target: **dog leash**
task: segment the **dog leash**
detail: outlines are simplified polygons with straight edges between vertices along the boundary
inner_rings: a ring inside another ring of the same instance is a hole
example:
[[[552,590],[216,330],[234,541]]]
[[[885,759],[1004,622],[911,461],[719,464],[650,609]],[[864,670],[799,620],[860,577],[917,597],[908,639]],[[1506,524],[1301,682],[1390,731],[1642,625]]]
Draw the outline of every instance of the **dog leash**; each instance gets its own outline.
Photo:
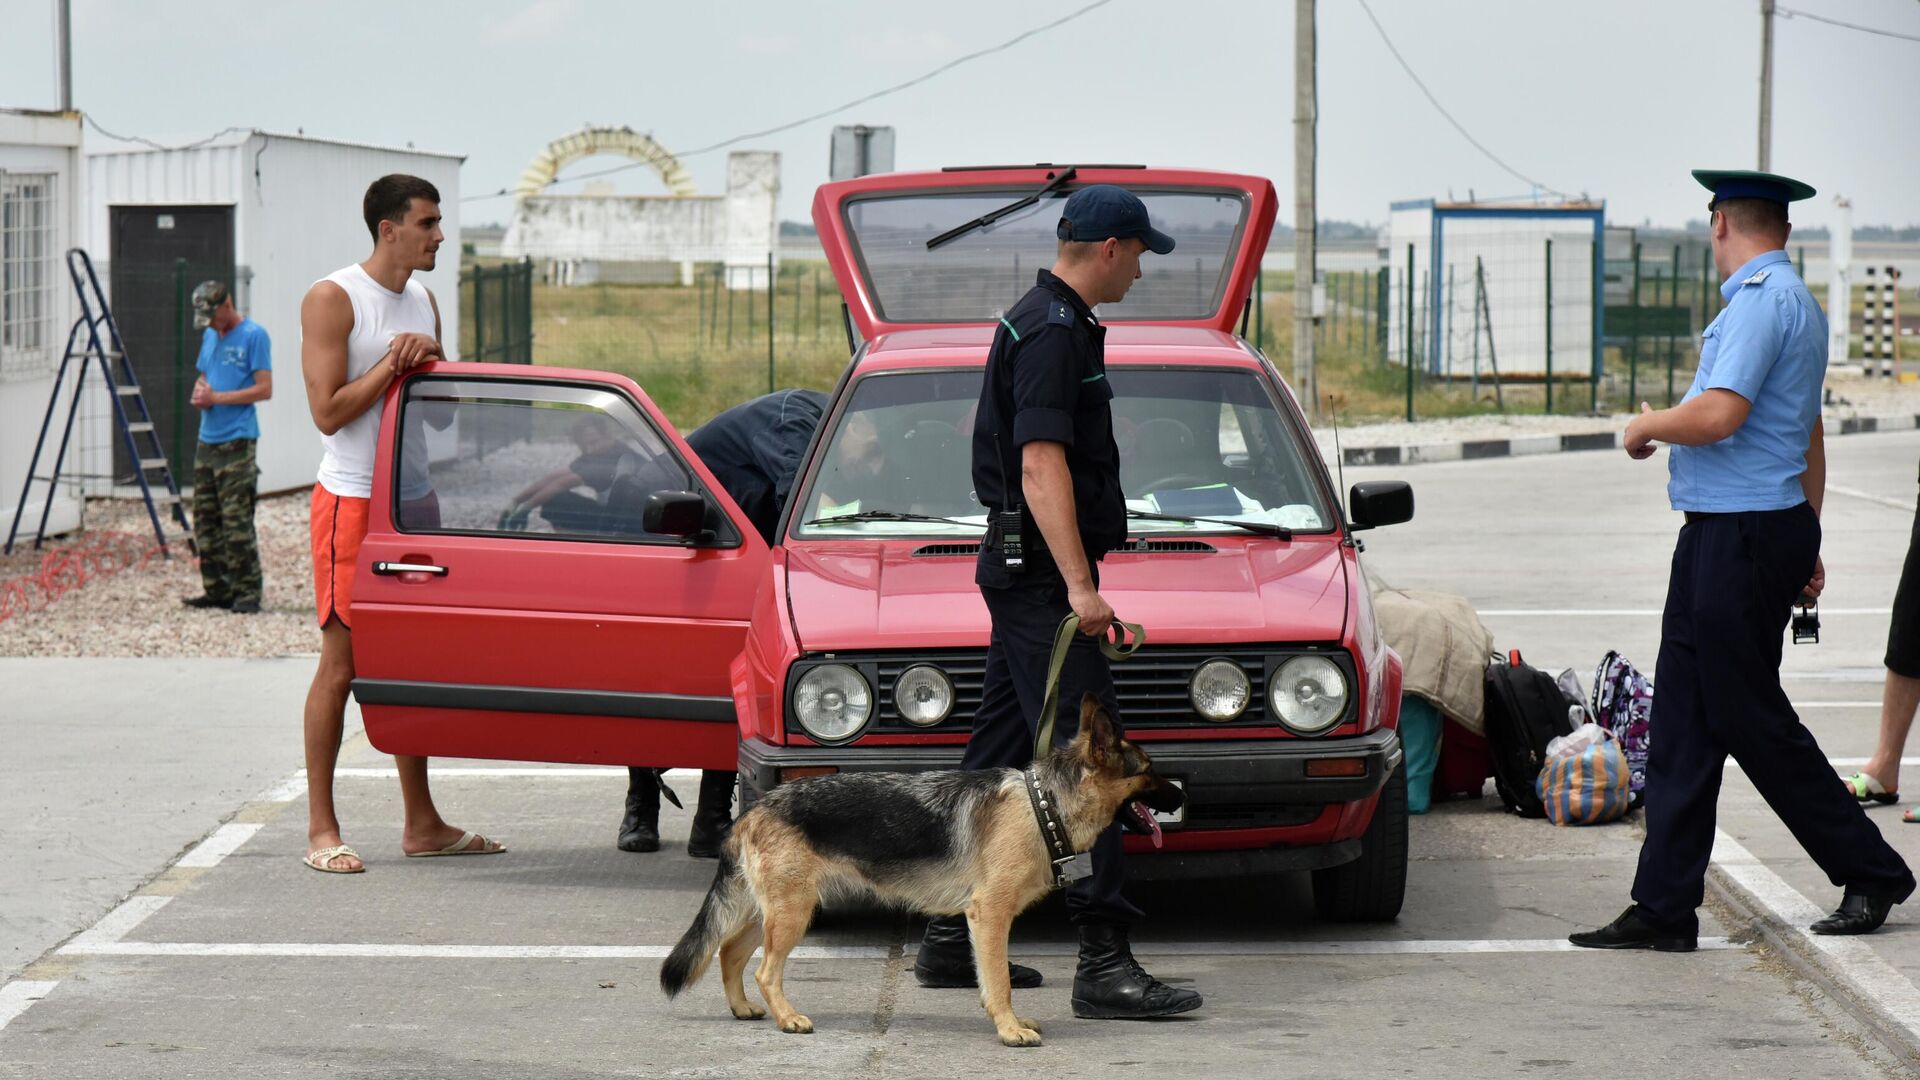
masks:
[[[1067,654],[1080,625],[1080,616],[1070,613],[1061,622],[1056,632],[1045,685],[1045,693],[1035,742],[1034,761],[1041,760],[1051,752],[1056,718],[1059,680]],[[1110,625],[1111,638],[1104,633],[1099,640],[1100,651],[1110,660],[1124,660],[1129,658],[1146,642],[1146,631],[1141,624],[1125,622],[1116,618]]]

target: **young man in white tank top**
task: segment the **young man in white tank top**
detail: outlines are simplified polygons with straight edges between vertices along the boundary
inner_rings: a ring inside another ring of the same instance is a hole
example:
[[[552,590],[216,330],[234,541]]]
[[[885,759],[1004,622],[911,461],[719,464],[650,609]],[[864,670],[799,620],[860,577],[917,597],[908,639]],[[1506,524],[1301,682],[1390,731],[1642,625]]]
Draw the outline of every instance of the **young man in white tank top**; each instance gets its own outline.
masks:
[[[311,525],[317,607],[323,638],[318,668],[306,703],[304,725],[310,813],[307,866],[327,873],[359,873],[365,868],[357,852],[343,842],[333,799],[333,778],[344,727],[344,709],[354,672],[349,611],[355,561],[368,526],[367,511],[385,392],[395,378],[417,365],[443,359],[437,302],[412,273],[433,270],[442,239],[439,192],[424,179],[395,173],[373,182],[363,200],[363,216],[376,244],[371,257],[314,283],[303,301],[301,359],[310,411],[322,437],[324,452],[312,498]],[[409,856],[488,854],[505,851],[501,844],[444,822],[431,800],[425,757],[395,756],[404,802],[403,851]],[[401,499],[415,502],[409,511],[437,517],[424,462],[402,461]]]

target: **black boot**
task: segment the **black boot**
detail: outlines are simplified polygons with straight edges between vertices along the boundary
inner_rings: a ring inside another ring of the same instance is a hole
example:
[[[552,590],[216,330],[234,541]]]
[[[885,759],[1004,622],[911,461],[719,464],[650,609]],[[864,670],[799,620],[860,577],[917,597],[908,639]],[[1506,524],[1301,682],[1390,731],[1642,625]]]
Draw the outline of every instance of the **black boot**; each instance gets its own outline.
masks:
[[[620,850],[630,852],[653,852],[659,850],[658,820],[659,816],[660,792],[658,775],[654,769],[629,767],[630,782],[625,805],[625,814],[619,830],[617,845]]]
[[[703,772],[687,848],[689,856],[697,858],[718,858],[722,846],[730,833],[732,825],[732,800],[737,773],[709,770]]]
[[[1117,1019],[1143,1019],[1168,1016],[1198,1009],[1204,1001],[1199,993],[1166,985],[1145,972],[1130,953],[1127,928],[1121,924],[1091,923],[1080,927],[1080,949],[1072,996],[1073,1014],[1078,1018]]]
[[[978,984],[968,925],[964,916],[944,916],[930,919],[913,969],[920,986],[932,988],[974,988]],[[1041,973],[1030,967],[1008,962],[1009,982],[1013,989],[1039,987],[1043,980]]]

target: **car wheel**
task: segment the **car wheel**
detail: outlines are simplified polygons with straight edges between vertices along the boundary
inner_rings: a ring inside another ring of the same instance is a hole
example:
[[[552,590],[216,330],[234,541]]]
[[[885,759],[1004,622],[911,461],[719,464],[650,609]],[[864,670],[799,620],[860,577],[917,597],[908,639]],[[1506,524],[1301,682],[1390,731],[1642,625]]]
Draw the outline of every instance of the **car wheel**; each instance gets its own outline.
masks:
[[[1372,819],[1361,839],[1361,857],[1347,864],[1315,871],[1312,883],[1316,909],[1322,919],[1347,922],[1383,922],[1395,920],[1403,905],[1408,864],[1408,808],[1405,769],[1402,765],[1386,781]]]

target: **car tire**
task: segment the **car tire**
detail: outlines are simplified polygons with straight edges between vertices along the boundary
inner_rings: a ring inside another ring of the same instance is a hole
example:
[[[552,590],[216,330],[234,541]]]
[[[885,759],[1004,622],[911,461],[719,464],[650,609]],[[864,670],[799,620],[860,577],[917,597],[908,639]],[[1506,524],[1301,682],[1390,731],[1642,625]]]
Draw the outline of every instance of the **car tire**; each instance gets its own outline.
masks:
[[[1403,905],[1409,857],[1407,785],[1404,765],[1386,780],[1371,821],[1361,839],[1361,856],[1352,862],[1312,872],[1312,883],[1316,910],[1323,920],[1346,922],[1386,922],[1396,919]]]

